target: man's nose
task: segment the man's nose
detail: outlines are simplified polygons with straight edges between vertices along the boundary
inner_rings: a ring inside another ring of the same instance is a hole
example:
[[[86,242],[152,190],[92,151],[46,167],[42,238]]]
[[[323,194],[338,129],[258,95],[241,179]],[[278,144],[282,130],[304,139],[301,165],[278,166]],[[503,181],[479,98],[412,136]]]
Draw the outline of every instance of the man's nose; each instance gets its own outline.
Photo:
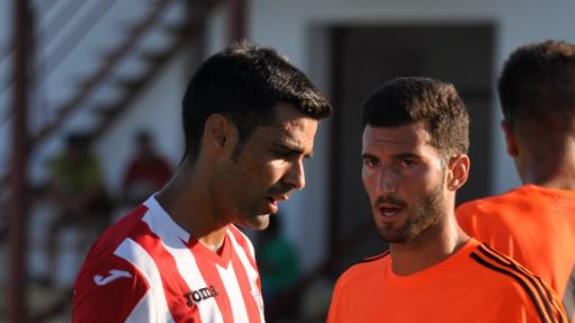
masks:
[[[305,172],[303,162],[302,160],[298,160],[292,164],[288,172],[285,176],[285,183],[289,185],[291,189],[302,190],[305,186]]]
[[[391,193],[395,192],[397,183],[397,175],[393,170],[387,169],[382,168],[379,172],[377,176],[378,176],[377,183],[377,188],[378,192],[383,193]]]

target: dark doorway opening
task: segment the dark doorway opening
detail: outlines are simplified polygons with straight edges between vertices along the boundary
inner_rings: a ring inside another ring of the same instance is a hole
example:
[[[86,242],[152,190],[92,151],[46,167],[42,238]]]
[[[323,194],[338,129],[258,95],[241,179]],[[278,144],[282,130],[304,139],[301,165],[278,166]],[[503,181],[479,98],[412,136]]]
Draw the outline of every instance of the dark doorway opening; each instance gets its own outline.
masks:
[[[470,178],[467,184],[458,193],[458,203],[487,195],[490,187],[491,136],[493,132],[492,111],[493,52],[495,30],[493,25],[487,24],[471,25],[443,24],[406,26],[343,26],[333,27],[330,32],[331,54],[332,95],[336,111],[332,125],[331,211],[330,216],[331,222],[330,243],[333,256],[343,246],[354,245],[345,255],[339,253],[338,271],[367,256],[382,252],[387,246],[378,238],[372,223],[370,207],[361,182],[361,106],[366,97],[385,81],[398,76],[427,76],[453,83],[470,110],[471,121],[470,136],[471,141],[470,156],[472,163]]]

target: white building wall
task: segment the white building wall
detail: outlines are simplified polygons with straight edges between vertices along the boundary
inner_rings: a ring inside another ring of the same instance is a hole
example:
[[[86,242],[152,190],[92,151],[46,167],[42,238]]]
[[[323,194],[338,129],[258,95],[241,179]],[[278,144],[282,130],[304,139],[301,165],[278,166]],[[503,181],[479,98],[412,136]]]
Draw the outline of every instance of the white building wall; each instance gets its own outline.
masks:
[[[514,48],[527,42],[553,38],[575,42],[575,29],[573,23],[575,4],[572,0],[557,0],[547,4],[536,0],[436,0],[432,1],[412,0],[249,0],[248,31],[249,39],[261,45],[273,46],[289,56],[293,63],[309,74],[311,78],[325,93],[329,93],[329,65],[326,44],[319,27],[334,24],[402,24],[444,22],[492,22],[497,26],[495,76],[500,69],[504,60]],[[116,190],[119,184],[120,172],[131,150],[131,142],[133,131],[141,126],[146,126],[154,130],[159,148],[176,163],[180,157],[182,145],[180,114],[180,101],[187,81],[191,75],[190,56],[183,53],[162,73],[137,101],[132,109],[124,115],[97,145],[97,152],[103,160],[106,181],[112,189]],[[324,257],[327,226],[329,162],[329,127],[325,122],[321,127],[315,143],[316,157],[307,164],[307,186],[305,190],[294,195],[290,202],[281,208],[288,236],[296,242],[305,268],[311,268]],[[506,155],[502,136],[498,133],[494,138],[493,181],[492,192],[497,193],[519,184],[512,160]],[[213,53],[221,49],[227,42],[227,9],[223,7],[215,12],[208,28],[206,52]],[[0,0],[0,40],[5,46],[10,30],[8,16],[11,12],[9,1]],[[501,118],[496,108],[496,123]]]
[[[552,38],[575,41],[575,30],[573,22],[574,1],[564,0],[545,3],[535,0],[490,0],[486,1],[456,0],[425,1],[419,0],[358,0],[354,1],[340,0],[250,0],[249,38],[258,44],[276,47],[290,57],[292,62],[306,72],[328,94],[328,61],[320,58],[325,51],[318,50],[317,40],[322,37],[312,36],[314,27],[336,24],[387,24],[492,22],[496,27],[495,60],[494,75],[498,75],[504,60],[514,48],[524,43]],[[326,184],[329,154],[319,153],[308,169],[308,187],[285,208],[288,235],[297,243],[305,267],[310,267],[325,256],[324,244],[326,240],[328,209],[326,197],[329,189]],[[520,184],[512,161],[506,153],[502,134],[498,132],[494,139],[492,193],[499,193]],[[328,151],[329,129],[324,124],[316,141],[316,151]],[[496,129],[499,129],[500,111],[496,107],[495,114]]]
[[[191,51],[187,50],[176,57],[157,77],[151,85],[143,91],[142,95],[138,98],[131,109],[119,120],[115,121],[112,128],[99,141],[96,146],[96,153],[101,159],[107,186],[113,193],[120,193],[121,178],[127,162],[134,152],[134,134],[140,129],[148,129],[153,135],[157,150],[171,161],[172,165],[176,166],[183,153],[183,133],[181,125],[181,102],[189,76],[189,65],[193,55]]]
[[[500,71],[506,59],[515,48],[530,42],[538,42],[547,39],[557,39],[575,43],[575,1],[559,0],[547,3],[534,0],[505,0],[501,7],[500,30],[497,53],[497,63],[496,70]],[[495,185],[494,192],[499,193],[521,183],[515,169],[512,159],[507,155],[503,135],[499,132],[494,145],[496,152],[494,156],[494,172],[493,176]],[[497,121],[501,120],[502,116],[498,107],[497,112]]]
[[[326,45],[318,44],[322,38],[313,27],[337,24],[408,24],[426,22],[480,22],[496,20],[500,11],[497,1],[465,1],[453,0],[431,1],[407,1],[403,0],[391,1],[362,0],[358,1],[330,0],[282,0],[278,1],[252,0],[251,5],[249,35],[250,39],[258,44],[273,46],[288,55],[293,63],[309,74],[311,78],[326,93],[330,93],[328,79],[329,65]],[[326,235],[328,230],[329,202],[326,198],[329,191],[328,182],[330,157],[329,150],[329,127],[324,124],[320,128],[320,132],[316,142],[317,157],[308,165],[308,187],[287,205],[283,214],[287,227],[287,234],[297,245],[303,265],[307,269],[313,267],[326,256]]]

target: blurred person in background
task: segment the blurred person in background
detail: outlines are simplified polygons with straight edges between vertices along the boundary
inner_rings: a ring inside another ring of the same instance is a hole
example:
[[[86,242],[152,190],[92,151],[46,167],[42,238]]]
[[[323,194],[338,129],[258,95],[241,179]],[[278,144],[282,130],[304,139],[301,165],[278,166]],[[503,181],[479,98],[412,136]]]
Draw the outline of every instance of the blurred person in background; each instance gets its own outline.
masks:
[[[466,182],[470,165],[468,150],[468,111],[453,86],[430,78],[410,77],[394,79],[386,83],[367,99],[363,107],[362,176],[364,186],[372,206],[373,219],[380,236],[391,245],[389,251],[367,259],[351,267],[341,275],[336,284],[328,316],[328,323],[375,322],[413,323],[418,322],[507,322],[522,323],[567,321],[561,304],[552,291],[536,277],[516,263],[466,235],[457,224],[455,217],[455,194]]]
[[[569,316],[574,320],[575,296],[575,45],[559,41],[546,41],[519,47],[509,56],[499,79],[498,90],[504,117],[502,125],[509,155],[513,158],[523,185],[503,194],[466,203],[457,208],[457,218],[462,228],[470,235],[518,261],[546,281],[561,297]]]
[[[133,207],[142,202],[152,194],[160,190],[167,182],[170,178],[173,172],[172,167],[166,159],[158,153],[155,147],[152,134],[146,130],[139,130],[135,136],[135,153],[131,158],[126,167],[123,175],[122,188],[122,196],[123,204]]]
[[[291,297],[287,294],[294,286],[300,276],[299,258],[297,252],[291,241],[282,233],[281,218],[277,216],[270,217],[269,225],[267,229],[261,232],[258,238],[257,259],[261,277],[264,300],[266,305],[266,312],[273,308],[268,305],[275,305],[274,311],[282,309],[281,313],[273,313],[274,317],[279,318],[293,318],[297,316],[299,311],[299,297]],[[280,303],[285,300],[286,304]]]
[[[201,65],[190,81],[183,99],[182,116],[185,144],[184,157],[170,182],[158,193],[151,196],[135,210],[110,227],[99,239],[88,254],[75,283],[72,322],[245,322],[256,323],[265,321],[259,276],[252,244],[236,225],[261,230],[267,228],[270,214],[277,213],[280,202],[288,199],[291,193],[305,187],[304,159],[312,156],[314,138],[320,120],[331,115],[331,106],[306,76],[273,49],[236,44],[212,56]]]
[[[73,227],[81,230],[79,231],[92,230],[101,231],[109,224],[111,207],[111,203],[103,183],[100,163],[90,149],[91,139],[89,135],[78,132],[74,132],[67,135],[64,151],[53,160],[51,167],[51,177],[46,194],[50,203],[54,205],[56,212],[55,218],[48,228],[47,249],[49,276],[45,282],[52,285],[57,266],[61,235],[62,230]]]

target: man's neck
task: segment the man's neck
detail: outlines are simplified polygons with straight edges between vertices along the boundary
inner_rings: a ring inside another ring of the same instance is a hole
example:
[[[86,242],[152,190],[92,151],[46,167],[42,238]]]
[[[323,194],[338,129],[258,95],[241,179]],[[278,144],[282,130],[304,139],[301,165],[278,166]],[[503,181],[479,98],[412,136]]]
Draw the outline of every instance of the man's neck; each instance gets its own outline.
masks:
[[[419,272],[436,264],[447,258],[461,248],[470,238],[459,228],[452,216],[448,223],[431,228],[412,241],[401,243],[392,243],[390,249],[392,260],[392,268],[395,274],[402,276],[413,274]]]
[[[575,190],[575,137],[566,135],[563,132],[542,134],[536,132],[525,136],[520,142],[520,153],[516,161],[522,181],[526,184],[533,184],[544,187],[556,189]]]
[[[209,191],[206,184],[202,183],[202,179],[198,177],[189,170],[184,170],[177,174],[170,183],[156,195],[158,202],[166,211],[171,218],[191,235],[212,250],[218,250],[223,244],[228,223],[222,223],[217,216],[216,211],[210,207],[212,200],[209,195]]]
[[[521,175],[522,181],[526,184],[533,184],[544,187],[554,189],[575,190],[575,154],[575,148],[574,151],[554,154],[553,157],[548,156],[547,160],[537,159],[539,160],[529,160],[526,169]]]
[[[530,181],[525,182],[525,184],[534,183],[532,184],[550,189],[569,190],[575,190],[575,181],[571,179],[573,179],[575,175],[575,174],[568,176],[557,177],[551,178],[538,180]]]

